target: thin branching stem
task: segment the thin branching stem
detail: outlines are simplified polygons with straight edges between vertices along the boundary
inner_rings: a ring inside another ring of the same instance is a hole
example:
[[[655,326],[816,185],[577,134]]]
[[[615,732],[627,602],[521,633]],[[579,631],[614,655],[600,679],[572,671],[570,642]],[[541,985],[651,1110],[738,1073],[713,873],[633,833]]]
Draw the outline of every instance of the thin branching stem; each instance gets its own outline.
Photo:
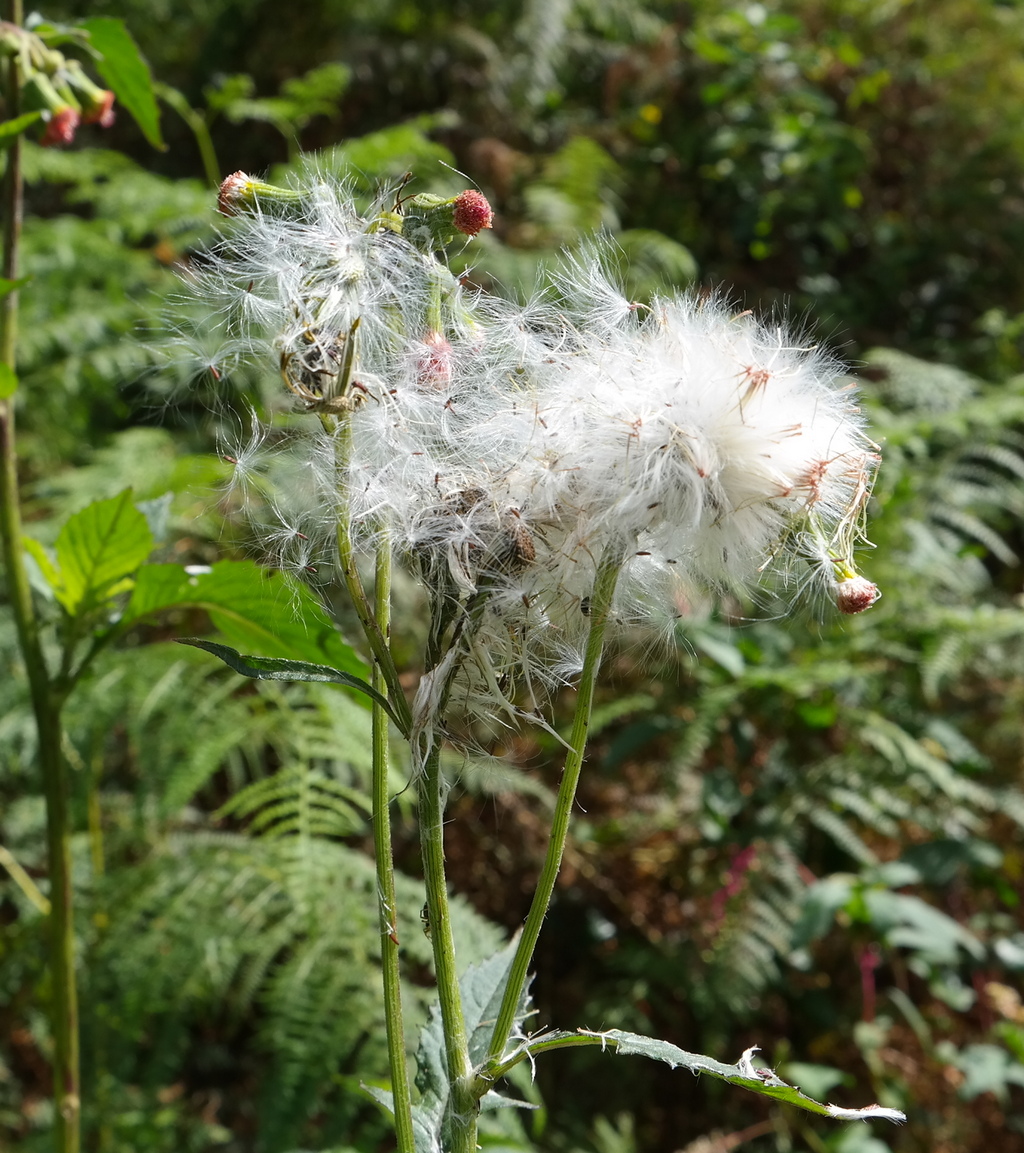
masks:
[[[569,741],[570,751],[567,755],[557,798],[549,843],[544,864],[510,970],[489,1050],[489,1072],[500,1062],[512,1031],[527,979],[528,971],[553,892],[566,844],[571,815],[585,753],[596,681],[601,662],[605,633],[615,589],[622,563],[622,552],[614,547],[609,547],[598,567],[592,592],[590,624]]]
[[[13,397],[0,399],[0,541],[5,562],[7,590],[28,682],[38,735],[38,755],[46,804],[48,861],[50,888],[49,952],[52,986],[52,1022],[54,1053],[55,1141],[58,1153],[78,1153],[80,1144],[79,1045],[69,823],[66,771],[61,745],[61,695],[55,691],[44,657],[22,548]],[[3,211],[2,275],[9,280],[18,280],[19,246],[23,207],[20,137],[15,137],[8,147],[2,195]],[[14,372],[16,365],[17,291],[0,299],[0,360]],[[8,60],[7,113],[11,120],[19,115],[19,74],[14,56]],[[12,22],[20,26],[23,16],[21,0],[11,0],[8,11]]]
[[[385,1019],[398,1153],[414,1153],[411,1097],[406,1060],[401,998],[396,896],[390,819],[388,717],[384,707],[374,701],[372,708],[373,802],[373,829],[381,934],[381,949]],[[390,641],[392,559],[389,542],[383,537],[377,549],[373,608],[376,622],[386,641]],[[382,696],[387,694],[387,682],[378,662],[373,660],[372,685]]]

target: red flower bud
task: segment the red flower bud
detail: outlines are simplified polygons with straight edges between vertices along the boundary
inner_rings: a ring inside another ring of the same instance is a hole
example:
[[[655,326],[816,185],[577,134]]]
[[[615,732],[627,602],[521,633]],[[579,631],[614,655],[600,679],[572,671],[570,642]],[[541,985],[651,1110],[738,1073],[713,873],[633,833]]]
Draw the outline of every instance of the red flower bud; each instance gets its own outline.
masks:
[[[475,236],[483,229],[492,228],[493,213],[487,199],[477,190],[467,190],[455,198],[453,204],[453,224],[457,230],[471,237]]]
[[[112,126],[116,118],[113,108],[115,100],[115,93],[109,90],[100,90],[97,100],[90,105],[85,107],[82,119],[83,124],[97,123],[104,128],[108,128]]]
[[[71,144],[80,122],[80,115],[75,109],[66,105],[50,115],[43,134],[40,140],[40,144],[45,147]]]

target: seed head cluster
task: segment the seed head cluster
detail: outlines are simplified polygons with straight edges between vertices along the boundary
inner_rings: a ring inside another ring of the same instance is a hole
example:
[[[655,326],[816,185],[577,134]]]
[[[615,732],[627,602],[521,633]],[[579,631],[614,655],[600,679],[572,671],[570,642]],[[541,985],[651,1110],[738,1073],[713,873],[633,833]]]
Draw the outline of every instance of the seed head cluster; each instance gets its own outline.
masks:
[[[839,366],[828,354],[795,340],[781,324],[762,322],[718,295],[676,294],[640,305],[625,299],[607,274],[601,248],[566,262],[547,294],[522,306],[465,288],[450,272],[436,238],[452,227],[468,236],[491,225],[491,209],[477,191],[450,199],[417,197],[415,227],[404,228],[400,195],[359,212],[343,184],[314,177],[301,189],[277,190],[236,172],[220,198],[234,225],[191,280],[221,338],[221,365],[254,358],[275,366],[294,407],[307,415],[275,449],[277,484],[270,496],[279,561],[307,569],[327,564],[340,509],[359,543],[370,549],[385,539],[418,570],[431,598],[434,630],[458,631],[458,619],[473,616],[473,630],[460,633],[466,664],[494,694],[509,676],[532,691],[572,673],[598,562],[612,553],[623,563],[613,615],[628,622],[663,617],[665,607],[698,590],[735,591],[767,573],[824,586],[841,612],[861,612],[877,599],[877,588],[854,571],[853,556],[876,459]]]

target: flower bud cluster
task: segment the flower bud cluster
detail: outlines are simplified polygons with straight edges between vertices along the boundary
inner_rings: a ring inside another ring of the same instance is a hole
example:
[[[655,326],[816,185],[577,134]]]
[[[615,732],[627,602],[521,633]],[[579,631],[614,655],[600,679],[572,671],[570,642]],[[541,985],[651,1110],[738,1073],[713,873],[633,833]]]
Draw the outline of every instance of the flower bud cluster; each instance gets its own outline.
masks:
[[[11,23],[0,22],[0,53],[18,64],[23,110],[41,112],[44,126],[40,141],[43,146],[66,145],[71,143],[79,125],[96,123],[105,128],[114,124],[114,93],[95,84],[84,71],[80,63],[50,46],[38,35]]]
[[[221,190],[221,209],[238,216],[238,225],[195,276],[194,288],[214,308],[228,360],[255,355],[274,362],[299,408],[320,419],[285,449],[292,483],[275,490],[272,501],[279,526],[272,534],[285,559],[297,539],[302,568],[333,533],[340,501],[357,539],[371,546],[384,535],[417,566],[428,588],[436,629],[472,614],[474,631],[466,662],[497,699],[509,674],[525,684],[572,675],[598,559],[616,553],[623,565],[615,611],[621,619],[640,620],[681,599],[682,590],[735,590],[771,568],[802,566],[828,588],[843,613],[869,608],[878,590],[854,571],[852,556],[876,460],[837,364],[817,347],[801,347],[779,324],[764,324],[718,296],[674,295],[640,306],[625,299],[604,272],[600,249],[566,266],[547,297],[522,306],[468,291],[450,273],[439,250],[470,216],[475,229],[490,226],[490,210],[478,192],[446,200],[421,196],[359,213],[342,186],[320,177],[301,190],[277,190],[236,172]]]

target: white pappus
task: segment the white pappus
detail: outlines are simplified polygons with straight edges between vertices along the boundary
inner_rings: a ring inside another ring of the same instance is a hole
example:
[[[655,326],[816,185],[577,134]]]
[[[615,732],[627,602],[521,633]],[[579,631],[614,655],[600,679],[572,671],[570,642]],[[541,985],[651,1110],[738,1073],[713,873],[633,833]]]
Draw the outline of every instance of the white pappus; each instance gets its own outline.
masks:
[[[801,346],[780,324],[765,324],[714,294],[669,295],[642,306],[625,300],[603,270],[600,250],[567,262],[547,298],[522,306],[467,290],[451,275],[431,238],[459,225],[458,197],[421,207],[413,244],[402,232],[403,202],[395,195],[360,214],[342,185],[317,175],[305,190],[275,190],[236,173],[229,203],[238,225],[207,258],[191,281],[234,358],[245,353],[275,365],[295,406],[308,415],[293,427],[287,459],[306,462],[303,492],[273,494],[271,540],[329,542],[342,501],[357,544],[377,548],[382,539],[416,564],[432,604],[435,660],[456,643],[462,652],[452,684],[454,695],[506,712],[516,684],[534,706],[549,684],[571,678],[598,559],[618,549],[624,566],[613,611],[629,622],[658,617],[683,589],[736,590],[772,568],[786,574],[797,565],[827,587],[841,612],[858,612],[874,603],[878,589],[855,571],[853,555],[877,458],[838,363],[818,348]],[[472,193],[473,228],[490,226],[485,200]],[[325,548],[297,549],[302,561]]]

